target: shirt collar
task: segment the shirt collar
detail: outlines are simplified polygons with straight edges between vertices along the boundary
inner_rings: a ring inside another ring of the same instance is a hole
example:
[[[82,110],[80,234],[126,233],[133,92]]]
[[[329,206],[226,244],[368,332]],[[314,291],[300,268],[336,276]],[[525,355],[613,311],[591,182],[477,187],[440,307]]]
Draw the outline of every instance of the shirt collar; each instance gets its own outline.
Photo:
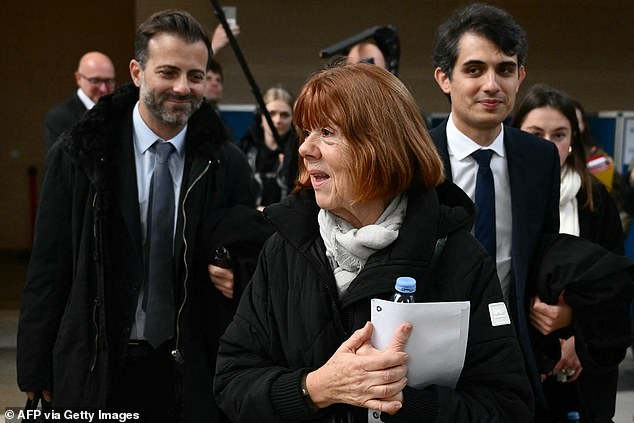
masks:
[[[462,160],[483,147],[478,144],[463,133],[456,127],[453,121],[452,114],[449,115],[446,131],[447,132],[448,148],[448,152],[458,160]],[[491,144],[485,149],[491,149],[498,155],[501,157],[505,157],[504,143],[503,144],[504,134],[504,128],[501,123],[501,128],[500,132]]]
[[[89,96],[86,93],[85,94],[81,88],[77,88],[77,95],[81,101],[88,110],[90,110],[95,104]]]
[[[133,127],[135,148],[138,154],[144,154],[158,139],[162,139],[149,128],[140,115],[138,100],[133,111]],[[182,157],[184,153],[185,140],[187,125],[175,136],[171,139],[163,141],[172,143],[175,148],[178,155]]]

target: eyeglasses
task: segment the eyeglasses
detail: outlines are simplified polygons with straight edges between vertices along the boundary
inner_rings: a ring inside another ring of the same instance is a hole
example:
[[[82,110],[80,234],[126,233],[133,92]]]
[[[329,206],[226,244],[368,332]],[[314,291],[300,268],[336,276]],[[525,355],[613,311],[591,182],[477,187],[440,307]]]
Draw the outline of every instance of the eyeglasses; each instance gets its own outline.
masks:
[[[115,79],[105,79],[93,77],[90,78],[86,76],[81,73],[78,73],[80,77],[88,81],[90,85],[96,86],[100,86],[101,84],[105,84],[106,86],[110,88],[114,87],[116,82]]]

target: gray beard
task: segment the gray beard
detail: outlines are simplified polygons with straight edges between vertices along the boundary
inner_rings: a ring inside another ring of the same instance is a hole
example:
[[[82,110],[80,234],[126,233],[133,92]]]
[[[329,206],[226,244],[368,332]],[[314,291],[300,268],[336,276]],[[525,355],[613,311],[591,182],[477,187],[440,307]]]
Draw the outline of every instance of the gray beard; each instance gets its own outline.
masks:
[[[164,103],[169,94],[165,94],[159,97],[155,96],[153,92],[149,91],[145,91],[142,96],[142,100],[152,115],[168,126],[175,127],[184,126],[192,115],[199,109],[204,99],[197,100],[193,95],[188,98],[192,101],[191,105],[185,105],[173,108],[171,111],[164,108]]]

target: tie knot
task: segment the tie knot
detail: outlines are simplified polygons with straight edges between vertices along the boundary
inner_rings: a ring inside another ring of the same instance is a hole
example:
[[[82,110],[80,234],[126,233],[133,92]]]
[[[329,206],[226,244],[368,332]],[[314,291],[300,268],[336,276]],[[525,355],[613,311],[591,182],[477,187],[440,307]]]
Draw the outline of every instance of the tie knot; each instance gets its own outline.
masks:
[[[474,151],[471,155],[476,161],[480,167],[484,167],[488,168],[493,154],[493,150],[489,149],[481,149]]]
[[[161,164],[166,164],[168,161],[170,156],[175,150],[173,144],[168,142],[162,142],[158,141],[154,145],[155,151],[158,157],[158,162]]]

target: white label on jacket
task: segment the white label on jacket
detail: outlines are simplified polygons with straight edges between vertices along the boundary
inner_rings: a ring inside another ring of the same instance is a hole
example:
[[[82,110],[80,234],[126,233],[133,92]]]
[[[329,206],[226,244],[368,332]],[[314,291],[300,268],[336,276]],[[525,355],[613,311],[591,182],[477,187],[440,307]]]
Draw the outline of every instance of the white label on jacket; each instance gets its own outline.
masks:
[[[489,310],[491,321],[492,326],[497,327],[495,326],[507,325],[511,324],[511,322],[506,306],[504,302],[499,302],[497,303],[493,303],[489,304]]]

